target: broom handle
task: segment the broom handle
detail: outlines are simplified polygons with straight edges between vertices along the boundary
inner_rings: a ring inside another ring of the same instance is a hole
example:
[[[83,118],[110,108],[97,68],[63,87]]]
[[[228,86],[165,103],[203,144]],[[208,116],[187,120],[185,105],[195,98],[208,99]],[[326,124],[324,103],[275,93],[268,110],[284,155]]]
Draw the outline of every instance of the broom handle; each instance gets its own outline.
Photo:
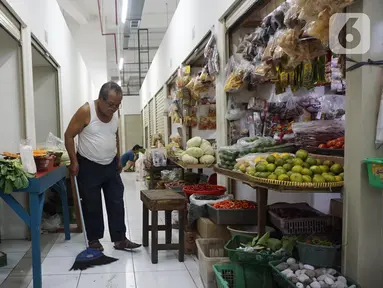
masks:
[[[86,228],[84,219],[83,215],[83,211],[82,208],[80,195],[78,185],[77,178],[78,177],[74,176],[75,190],[76,190],[77,198],[80,214],[80,215],[82,226],[84,238],[86,248],[89,248],[87,235],[86,234]]]

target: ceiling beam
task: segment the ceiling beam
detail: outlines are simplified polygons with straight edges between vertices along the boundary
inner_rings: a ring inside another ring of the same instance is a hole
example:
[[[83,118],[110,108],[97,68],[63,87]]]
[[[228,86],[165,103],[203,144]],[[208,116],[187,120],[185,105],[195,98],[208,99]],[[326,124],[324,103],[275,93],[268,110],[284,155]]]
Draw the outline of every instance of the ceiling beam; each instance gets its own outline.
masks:
[[[59,6],[69,14],[78,24],[83,25],[88,24],[88,20],[86,16],[82,10],[76,2],[71,0],[58,0],[58,2]]]

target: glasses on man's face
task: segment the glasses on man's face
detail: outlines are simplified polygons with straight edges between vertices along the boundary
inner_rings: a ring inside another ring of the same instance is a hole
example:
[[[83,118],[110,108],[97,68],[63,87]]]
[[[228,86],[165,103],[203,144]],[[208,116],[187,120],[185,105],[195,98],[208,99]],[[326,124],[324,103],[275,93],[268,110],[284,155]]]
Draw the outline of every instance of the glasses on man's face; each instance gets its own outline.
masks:
[[[105,102],[109,108],[117,110],[120,108],[121,103],[116,103],[108,101],[105,101]]]

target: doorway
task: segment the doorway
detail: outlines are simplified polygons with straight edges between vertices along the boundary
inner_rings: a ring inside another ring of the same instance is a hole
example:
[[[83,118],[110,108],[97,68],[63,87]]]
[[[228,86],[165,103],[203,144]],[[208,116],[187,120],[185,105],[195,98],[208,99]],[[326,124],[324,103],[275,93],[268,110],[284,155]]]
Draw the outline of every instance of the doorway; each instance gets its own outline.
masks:
[[[59,137],[61,136],[60,121],[59,89],[58,84],[58,67],[48,58],[42,53],[41,49],[34,44],[32,48],[33,80],[34,92],[35,125],[36,129],[36,142],[38,147],[44,147],[47,138],[50,132]]]

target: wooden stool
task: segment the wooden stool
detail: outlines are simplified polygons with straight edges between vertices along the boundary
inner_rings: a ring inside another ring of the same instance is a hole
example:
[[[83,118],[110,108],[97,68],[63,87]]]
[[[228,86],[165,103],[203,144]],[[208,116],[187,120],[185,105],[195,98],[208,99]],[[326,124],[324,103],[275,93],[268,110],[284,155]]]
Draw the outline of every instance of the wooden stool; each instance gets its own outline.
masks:
[[[149,242],[149,231],[152,231],[152,236],[151,259],[153,264],[158,263],[158,250],[179,250],[179,261],[184,262],[184,233],[185,219],[184,215],[185,211],[185,197],[172,190],[146,190],[141,192],[141,200],[143,203],[143,246],[148,248]],[[172,231],[171,214],[173,210],[177,210],[179,215],[179,244],[172,244]],[[158,231],[165,231],[166,235],[166,244],[158,244]],[[158,211],[165,211],[165,225],[158,225]],[[152,225],[149,225],[149,210],[151,211]]]

